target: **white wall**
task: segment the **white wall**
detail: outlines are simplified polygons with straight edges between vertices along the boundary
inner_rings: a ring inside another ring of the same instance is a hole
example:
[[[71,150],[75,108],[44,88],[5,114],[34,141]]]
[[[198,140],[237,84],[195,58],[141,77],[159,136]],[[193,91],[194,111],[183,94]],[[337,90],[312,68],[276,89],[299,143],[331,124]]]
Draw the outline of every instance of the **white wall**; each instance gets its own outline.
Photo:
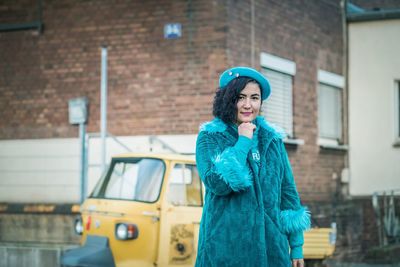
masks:
[[[400,189],[400,147],[394,147],[395,119],[396,111],[394,95],[395,91],[395,80],[400,81],[400,20],[387,20],[385,21],[350,23],[349,28],[349,137],[350,195],[369,195],[378,190]]]
[[[80,144],[78,138],[62,139],[63,138],[53,139],[9,140],[0,140],[0,202],[23,203],[78,203],[80,199]],[[92,189],[101,175],[101,157],[100,138],[89,138],[89,147],[88,194]],[[162,146],[162,142],[155,141],[150,144],[148,136],[138,136],[134,137],[119,137],[117,138],[133,152],[147,152],[151,150],[155,152],[169,152],[169,150]],[[196,135],[179,135],[170,136],[166,135],[156,137],[166,143],[178,152],[183,153],[194,153]],[[127,150],[109,137],[107,143],[107,162],[111,156],[120,153],[126,153]]]
[[[79,202],[79,146],[78,139],[41,139],[37,140],[4,140],[0,141],[0,202],[28,202],[28,203],[46,200],[46,202]]]

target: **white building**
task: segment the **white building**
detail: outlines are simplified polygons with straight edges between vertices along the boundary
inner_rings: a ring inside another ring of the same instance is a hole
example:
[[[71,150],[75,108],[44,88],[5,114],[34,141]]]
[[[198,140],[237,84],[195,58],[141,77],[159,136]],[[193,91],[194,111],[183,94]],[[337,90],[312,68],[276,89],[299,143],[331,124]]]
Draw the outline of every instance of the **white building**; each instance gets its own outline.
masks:
[[[349,188],[351,196],[366,196],[378,191],[400,189],[400,44],[400,10],[385,10],[365,11],[356,7],[352,6],[348,18],[348,94],[349,134],[349,163],[350,173]]]

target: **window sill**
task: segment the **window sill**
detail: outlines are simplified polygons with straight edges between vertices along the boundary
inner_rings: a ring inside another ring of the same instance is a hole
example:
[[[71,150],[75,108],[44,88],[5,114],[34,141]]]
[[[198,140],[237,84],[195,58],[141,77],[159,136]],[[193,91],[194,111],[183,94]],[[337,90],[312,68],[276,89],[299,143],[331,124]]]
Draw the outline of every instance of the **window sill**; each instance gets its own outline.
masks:
[[[339,144],[337,140],[335,140],[319,138],[317,143],[321,148],[326,149],[336,150],[347,151],[348,149],[348,145],[343,145]]]
[[[305,143],[303,139],[296,139],[286,138],[283,140],[284,144],[288,145],[292,145],[296,146],[300,145],[304,145],[304,143]]]

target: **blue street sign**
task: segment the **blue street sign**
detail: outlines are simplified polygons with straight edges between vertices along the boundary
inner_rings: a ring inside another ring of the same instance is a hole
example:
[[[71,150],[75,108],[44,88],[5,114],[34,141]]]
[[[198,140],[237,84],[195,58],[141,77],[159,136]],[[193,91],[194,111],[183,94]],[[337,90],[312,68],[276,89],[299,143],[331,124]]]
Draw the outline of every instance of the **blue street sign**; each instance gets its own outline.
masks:
[[[167,39],[176,39],[181,37],[182,35],[182,27],[180,23],[169,23],[164,26],[164,38]]]

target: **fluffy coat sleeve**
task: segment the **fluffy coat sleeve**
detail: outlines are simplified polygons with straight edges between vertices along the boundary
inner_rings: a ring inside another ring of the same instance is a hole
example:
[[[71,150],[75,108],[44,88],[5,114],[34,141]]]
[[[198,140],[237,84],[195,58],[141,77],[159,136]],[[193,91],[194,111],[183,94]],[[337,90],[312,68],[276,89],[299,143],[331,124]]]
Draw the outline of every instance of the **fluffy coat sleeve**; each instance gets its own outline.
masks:
[[[281,213],[280,217],[281,221],[282,231],[287,234],[291,250],[290,255],[292,259],[299,259],[303,258],[303,254],[302,247],[304,243],[303,231],[309,229],[311,225],[310,218],[310,214],[307,208],[301,205],[299,196],[296,187],[291,167],[286,150],[282,140],[279,145],[282,157],[283,167],[283,173],[281,189]]]
[[[221,151],[214,137],[215,133],[200,132],[196,144],[196,161],[200,176],[208,190],[217,195],[226,195],[232,192],[238,192],[244,190],[252,185],[252,177],[246,163],[247,155],[251,146],[251,139],[243,136],[240,136],[234,146],[228,147]]]

